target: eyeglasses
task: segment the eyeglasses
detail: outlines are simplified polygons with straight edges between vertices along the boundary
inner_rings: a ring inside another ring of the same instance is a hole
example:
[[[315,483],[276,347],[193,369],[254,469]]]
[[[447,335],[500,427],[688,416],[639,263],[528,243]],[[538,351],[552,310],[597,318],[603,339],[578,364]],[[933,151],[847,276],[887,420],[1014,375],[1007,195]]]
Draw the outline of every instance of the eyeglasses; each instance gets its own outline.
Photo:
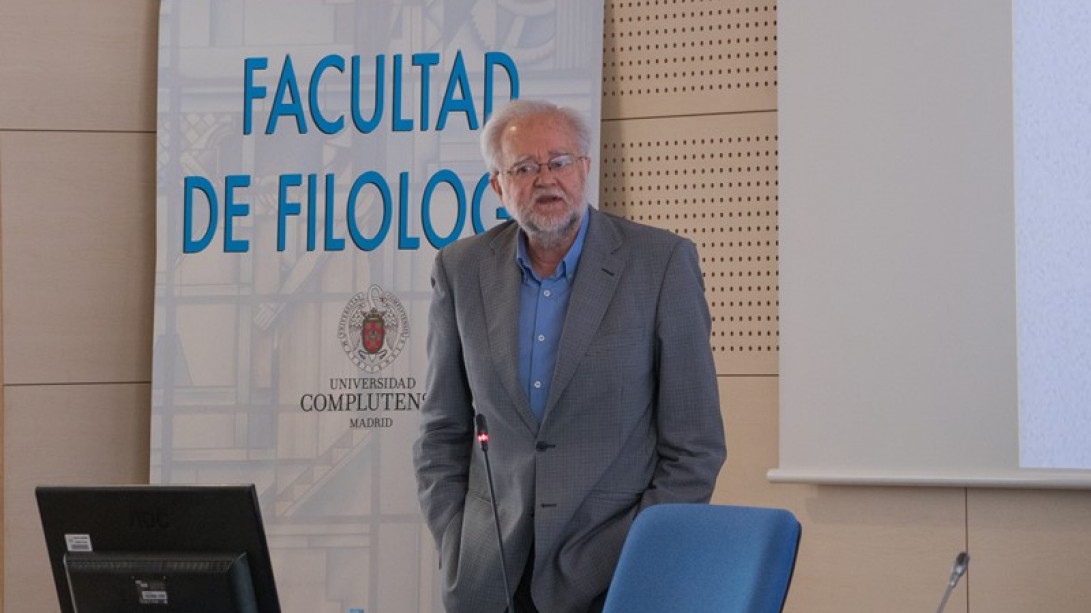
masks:
[[[588,160],[587,156],[575,156],[568,154],[563,154],[554,157],[542,165],[534,160],[526,160],[518,163],[503,172],[518,180],[524,180],[538,175],[543,167],[548,168],[551,174],[560,177],[570,174],[574,168],[577,161]]]

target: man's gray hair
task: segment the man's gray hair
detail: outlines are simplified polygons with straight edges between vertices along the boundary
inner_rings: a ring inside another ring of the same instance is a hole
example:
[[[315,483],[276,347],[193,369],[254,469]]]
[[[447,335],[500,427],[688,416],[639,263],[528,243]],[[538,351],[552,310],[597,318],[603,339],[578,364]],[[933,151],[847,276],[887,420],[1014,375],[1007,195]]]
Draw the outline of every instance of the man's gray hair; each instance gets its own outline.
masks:
[[[591,145],[591,132],[587,121],[582,114],[573,109],[542,100],[518,99],[510,102],[500,110],[492,114],[481,133],[480,142],[483,157],[489,172],[495,174],[500,171],[501,138],[506,128],[515,121],[533,115],[550,115],[561,119],[566,122],[576,135],[580,151],[572,153],[580,156],[587,155]]]

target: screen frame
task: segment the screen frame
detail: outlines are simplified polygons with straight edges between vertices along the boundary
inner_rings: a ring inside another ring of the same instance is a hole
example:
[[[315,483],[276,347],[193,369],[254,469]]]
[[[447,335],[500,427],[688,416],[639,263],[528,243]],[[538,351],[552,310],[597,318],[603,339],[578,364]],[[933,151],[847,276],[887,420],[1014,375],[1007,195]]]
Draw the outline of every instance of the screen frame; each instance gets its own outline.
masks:
[[[75,613],[64,558],[70,551],[118,554],[126,556],[144,554],[155,556],[245,554],[259,613],[280,613],[280,607],[256,489],[253,484],[239,485],[166,485],[40,486],[35,489],[38,506],[58,599],[63,613]]]

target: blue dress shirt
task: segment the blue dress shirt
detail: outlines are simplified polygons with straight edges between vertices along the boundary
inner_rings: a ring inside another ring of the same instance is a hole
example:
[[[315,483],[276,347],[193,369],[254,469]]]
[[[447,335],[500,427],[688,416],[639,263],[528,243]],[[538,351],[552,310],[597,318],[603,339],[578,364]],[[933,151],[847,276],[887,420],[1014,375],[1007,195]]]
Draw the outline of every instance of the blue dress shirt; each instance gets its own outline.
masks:
[[[527,251],[525,234],[520,230],[517,246],[516,261],[522,272],[519,314],[519,370],[520,380],[527,392],[531,407],[538,421],[542,421],[556,363],[563,325],[575,276],[587,229],[589,215],[585,213],[575,241],[552,275],[543,279],[534,272]]]

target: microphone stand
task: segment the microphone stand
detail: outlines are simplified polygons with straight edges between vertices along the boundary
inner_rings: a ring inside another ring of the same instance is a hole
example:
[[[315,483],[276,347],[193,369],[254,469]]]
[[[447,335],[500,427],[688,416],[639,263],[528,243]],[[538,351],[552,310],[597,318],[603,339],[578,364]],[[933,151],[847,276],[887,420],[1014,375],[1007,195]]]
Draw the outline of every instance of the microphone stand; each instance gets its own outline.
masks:
[[[484,459],[492,509],[500,556],[501,575],[509,613],[516,613],[507,575],[502,534],[489,458],[488,453],[488,430],[485,415],[477,414],[475,418],[477,430],[477,437],[480,444]]]

